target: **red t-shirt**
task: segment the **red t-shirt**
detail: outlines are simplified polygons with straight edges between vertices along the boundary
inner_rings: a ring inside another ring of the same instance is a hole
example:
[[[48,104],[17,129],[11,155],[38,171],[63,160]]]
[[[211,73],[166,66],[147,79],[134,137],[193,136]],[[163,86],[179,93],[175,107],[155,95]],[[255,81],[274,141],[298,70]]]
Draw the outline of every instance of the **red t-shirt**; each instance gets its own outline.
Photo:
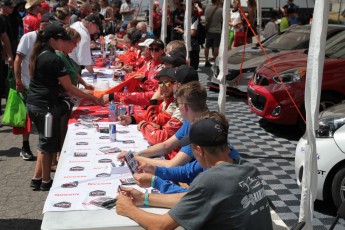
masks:
[[[40,25],[40,21],[38,17],[38,16],[33,15],[29,13],[24,17],[23,22],[24,34],[25,34],[31,31],[35,31],[39,29]]]

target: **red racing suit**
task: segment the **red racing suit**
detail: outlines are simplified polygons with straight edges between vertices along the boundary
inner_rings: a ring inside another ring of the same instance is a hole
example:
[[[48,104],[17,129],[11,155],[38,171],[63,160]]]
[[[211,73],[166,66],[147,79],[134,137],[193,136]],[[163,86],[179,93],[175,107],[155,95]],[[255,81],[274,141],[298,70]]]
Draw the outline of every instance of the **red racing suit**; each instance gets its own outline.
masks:
[[[168,139],[175,134],[178,129],[182,126],[183,122],[180,112],[176,104],[176,100],[169,99],[168,101],[165,101],[159,105],[152,105],[148,107],[145,113],[140,116],[134,116],[136,123],[138,123],[143,120],[147,121],[141,125],[140,130],[143,134],[147,141],[152,145],[163,142]],[[166,155],[166,159],[171,159],[176,155],[180,148],[176,148],[173,152]]]
[[[144,74],[145,78],[141,81],[137,90],[133,92],[114,92],[114,101],[122,101],[127,104],[133,104],[143,106],[149,105],[150,100],[158,87],[158,81],[154,77],[164,68],[164,64],[162,64],[160,60],[155,61],[153,59],[137,71],[129,74],[130,76],[138,74]]]

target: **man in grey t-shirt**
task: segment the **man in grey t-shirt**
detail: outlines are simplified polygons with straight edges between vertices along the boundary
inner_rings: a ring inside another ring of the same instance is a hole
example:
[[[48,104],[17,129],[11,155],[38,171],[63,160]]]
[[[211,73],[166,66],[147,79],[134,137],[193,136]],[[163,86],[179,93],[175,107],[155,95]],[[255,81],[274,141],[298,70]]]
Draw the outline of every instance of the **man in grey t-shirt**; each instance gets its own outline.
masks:
[[[186,229],[243,229],[272,230],[272,223],[268,201],[266,197],[261,177],[256,167],[250,163],[241,159],[237,162],[230,158],[228,154],[227,138],[229,125],[224,115],[217,112],[208,112],[193,121],[188,138],[183,143],[190,143],[194,156],[203,168],[209,168],[209,170],[202,173],[193,181],[187,193],[173,194],[144,194],[132,188],[120,187],[123,191],[117,198],[117,203],[116,210],[118,214],[127,216],[137,222],[146,229],[173,229],[180,226]],[[159,207],[166,207],[171,209],[168,213],[161,215],[154,214],[146,212],[136,207],[142,204]]]
[[[120,10],[120,14],[122,14],[123,24],[123,26],[127,25],[130,20],[131,22],[134,18],[134,14],[135,10],[133,4],[132,5],[131,0],[127,0],[123,3],[122,4]]]
[[[209,50],[211,47],[213,51],[213,55],[214,61],[217,57],[219,52],[220,40],[221,40],[222,26],[223,19],[222,14],[222,7],[220,1],[221,0],[212,0],[212,5],[206,8],[205,11],[205,21],[207,29],[206,34],[206,40],[204,52],[205,56],[205,67],[211,67],[211,63],[209,61]]]

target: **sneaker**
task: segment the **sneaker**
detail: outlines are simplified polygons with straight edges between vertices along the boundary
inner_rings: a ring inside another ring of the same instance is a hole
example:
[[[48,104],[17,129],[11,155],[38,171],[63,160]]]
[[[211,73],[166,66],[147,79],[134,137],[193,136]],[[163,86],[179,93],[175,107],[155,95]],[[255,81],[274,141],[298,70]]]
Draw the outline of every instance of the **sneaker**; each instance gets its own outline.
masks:
[[[28,149],[23,147],[21,150],[20,155],[24,160],[29,161],[34,159],[34,157],[30,149]]]
[[[49,191],[53,183],[53,180],[50,180],[48,183],[42,182],[40,186],[40,190],[43,191]]]
[[[212,67],[212,64],[211,63],[207,61],[205,64],[205,67]]]
[[[36,180],[38,179],[34,180],[36,179],[32,179],[30,185],[31,188],[33,188],[33,190],[40,190],[41,182],[42,184],[42,179]]]

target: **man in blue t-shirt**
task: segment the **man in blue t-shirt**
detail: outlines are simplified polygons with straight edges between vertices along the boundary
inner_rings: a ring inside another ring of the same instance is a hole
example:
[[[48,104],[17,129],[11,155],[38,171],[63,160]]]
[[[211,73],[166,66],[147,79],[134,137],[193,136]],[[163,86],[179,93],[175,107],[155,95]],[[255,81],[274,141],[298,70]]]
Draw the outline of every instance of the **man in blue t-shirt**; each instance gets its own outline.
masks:
[[[184,165],[194,159],[194,157],[189,145],[181,148],[174,158],[170,160],[158,160],[148,158],[153,157],[162,156],[181,146],[180,141],[183,137],[188,136],[190,123],[194,118],[207,111],[207,107],[206,103],[207,95],[206,89],[197,81],[194,81],[181,85],[176,92],[175,95],[179,109],[184,120],[184,123],[178,131],[171,137],[167,140],[163,142],[150,147],[136,154],[136,158],[142,162],[148,163],[152,165],[168,167],[172,167],[182,165]],[[118,157],[120,159],[124,157],[125,153],[121,153]],[[190,73],[196,72],[193,68],[189,68]]]

